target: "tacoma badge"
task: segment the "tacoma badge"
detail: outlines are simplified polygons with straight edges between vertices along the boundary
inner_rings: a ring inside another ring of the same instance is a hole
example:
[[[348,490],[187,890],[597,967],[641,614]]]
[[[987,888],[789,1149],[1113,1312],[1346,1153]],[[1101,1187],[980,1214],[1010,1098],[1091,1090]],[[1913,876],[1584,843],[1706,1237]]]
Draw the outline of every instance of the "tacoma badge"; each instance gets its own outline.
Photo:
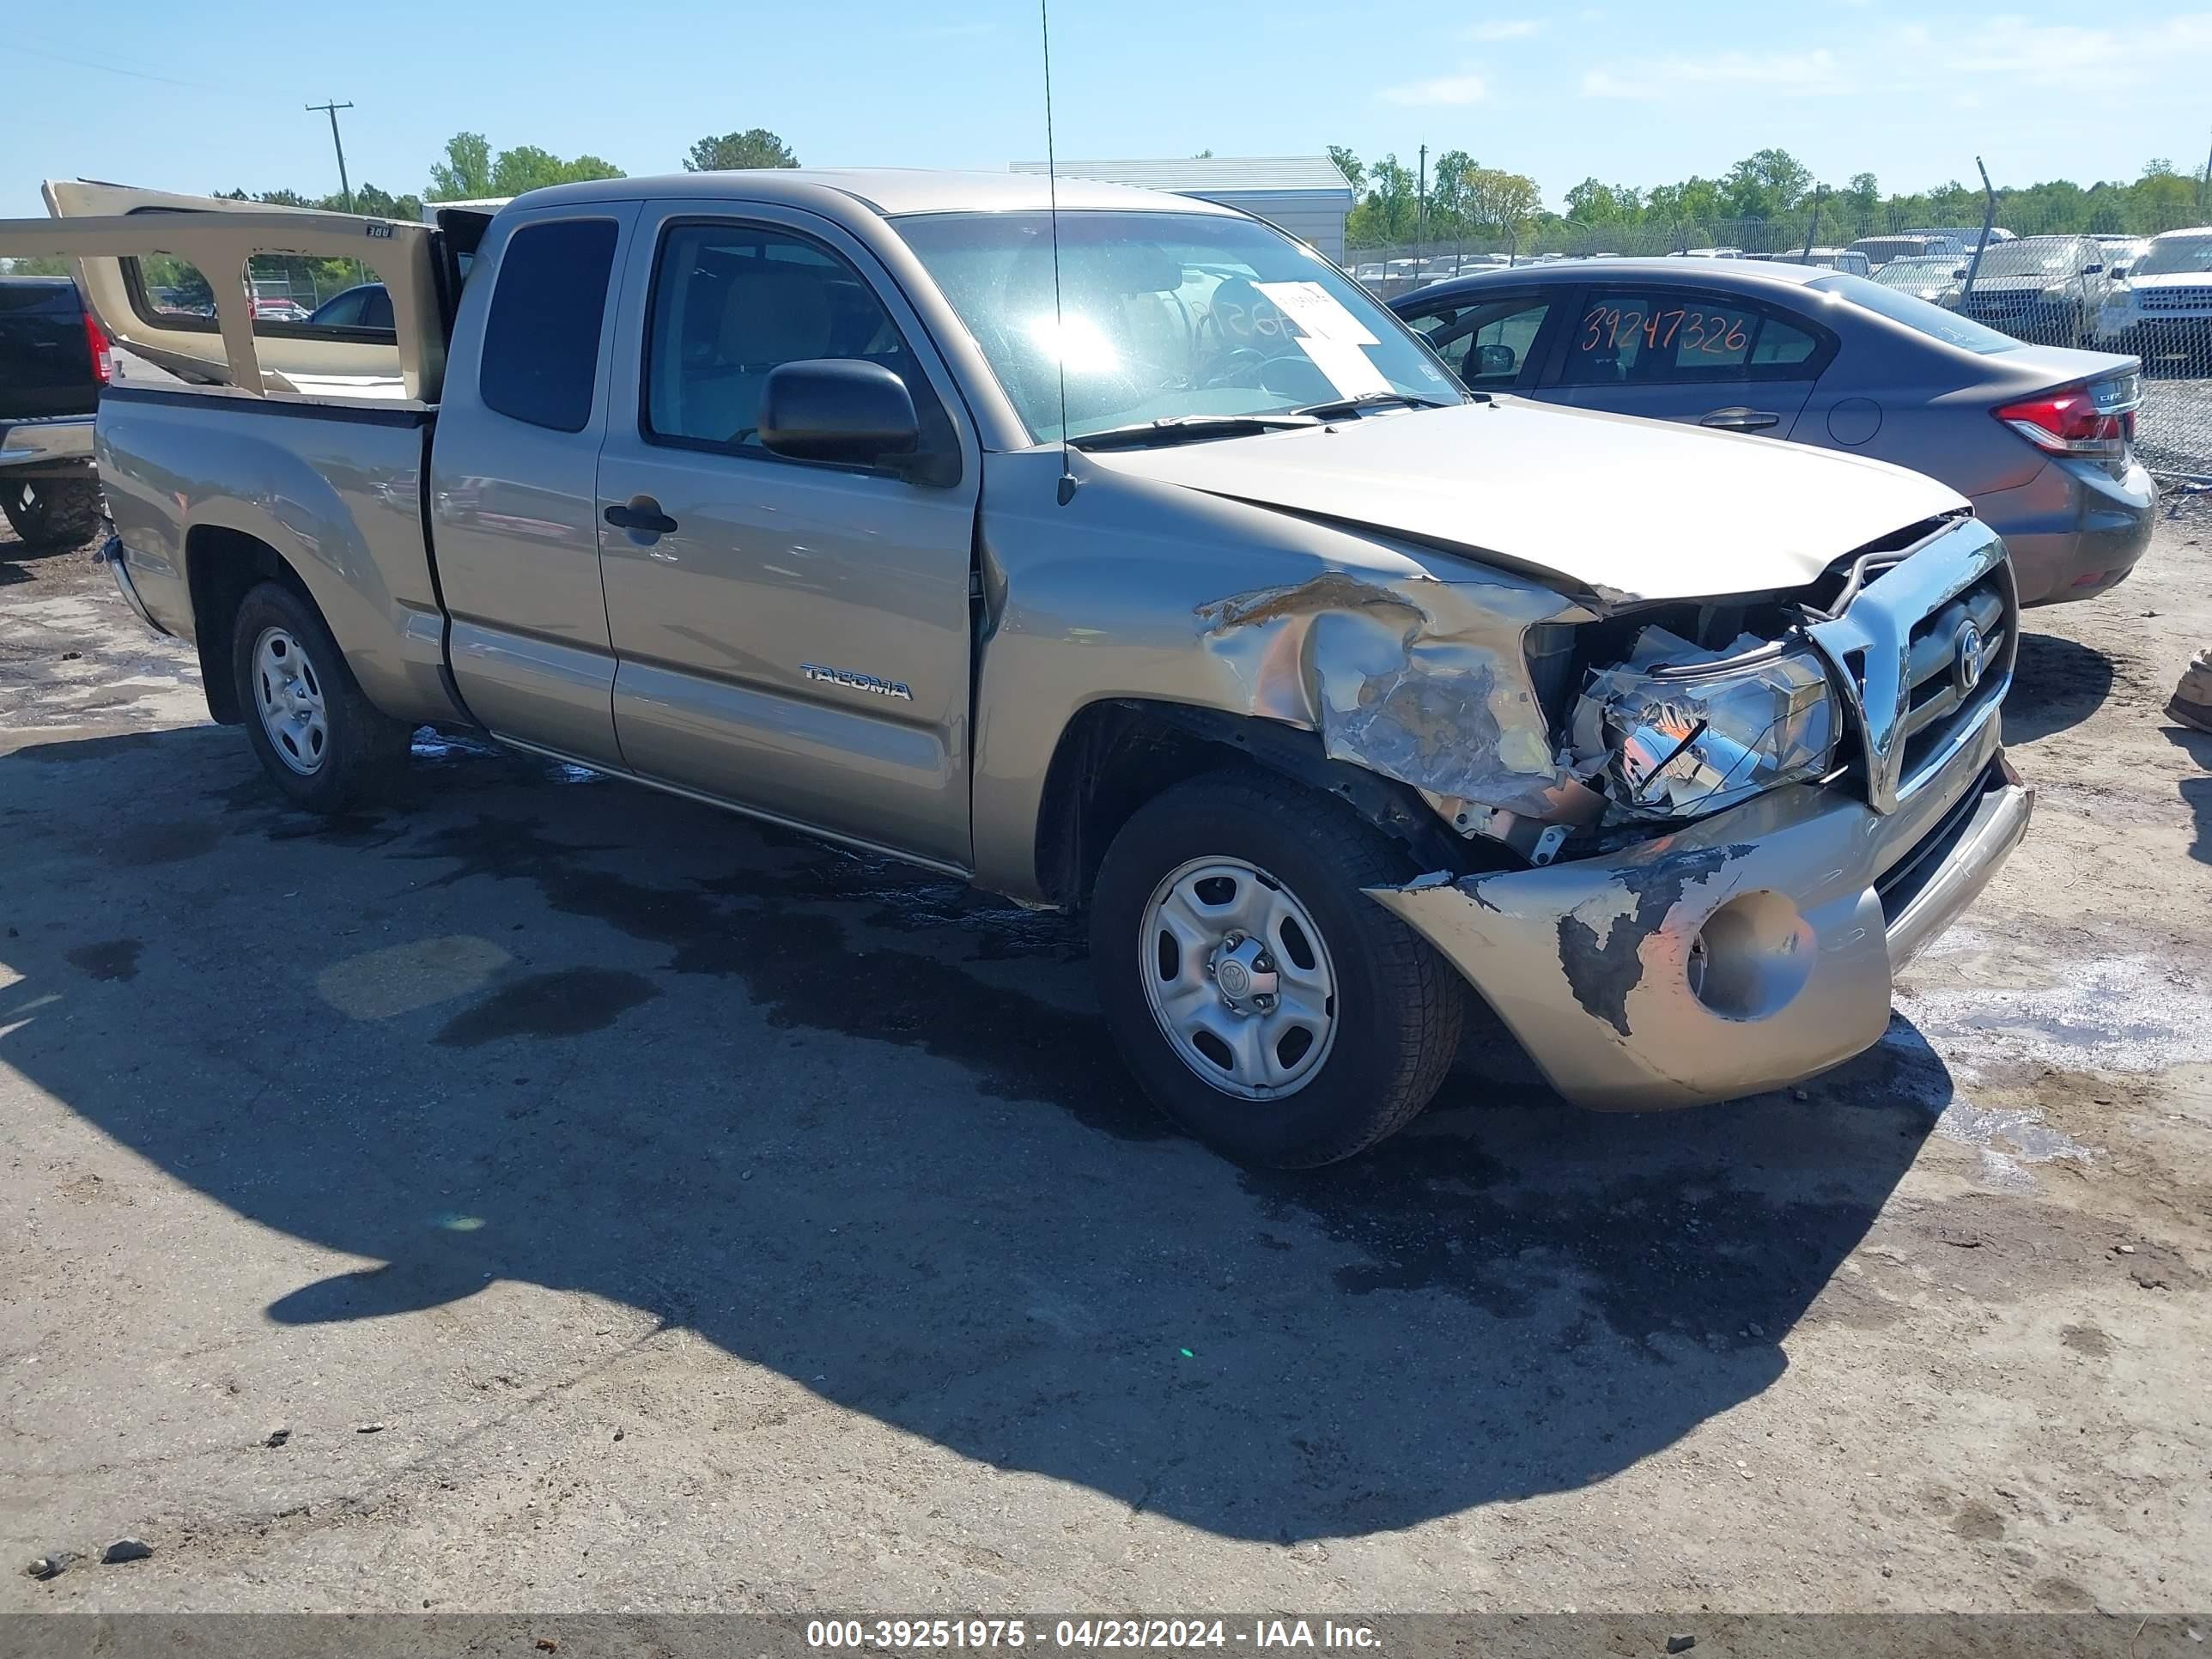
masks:
[[[801,664],[801,674],[809,681],[825,682],[884,696],[913,701],[913,693],[905,683],[887,680],[871,675],[812,664]]]

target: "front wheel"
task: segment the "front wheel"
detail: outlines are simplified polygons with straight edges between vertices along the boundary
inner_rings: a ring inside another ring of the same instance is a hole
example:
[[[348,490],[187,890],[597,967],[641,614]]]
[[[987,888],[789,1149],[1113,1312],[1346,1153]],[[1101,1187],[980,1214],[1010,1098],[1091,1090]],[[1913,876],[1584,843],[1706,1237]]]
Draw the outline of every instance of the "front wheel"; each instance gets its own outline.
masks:
[[[90,539],[97,531],[102,512],[98,481],[89,477],[46,477],[10,480],[0,473],[0,509],[21,541],[33,552],[52,552],[76,548]]]
[[[234,628],[232,657],[239,705],[251,743],[265,769],[284,793],[304,808],[327,812],[343,809],[380,785],[406,755],[411,730],[378,710],[362,693],[330,631],[313,604],[285,585],[269,580],[252,588],[241,602]]]
[[[1273,1168],[1311,1168],[1354,1155],[1409,1122],[1431,1099],[1456,1051],[1464,1014],[1464,987],[1427,943],[1360,890],[1401,883],[1415,872],[1396,845],[1333,801],[1267,774],[1217,774],[1179,785],[1138,810],[1109,848],[1092,898],[1092,953],[1102,1004],[1127,1061],[1154,1103],[1189,1132],[1238,1161]]]

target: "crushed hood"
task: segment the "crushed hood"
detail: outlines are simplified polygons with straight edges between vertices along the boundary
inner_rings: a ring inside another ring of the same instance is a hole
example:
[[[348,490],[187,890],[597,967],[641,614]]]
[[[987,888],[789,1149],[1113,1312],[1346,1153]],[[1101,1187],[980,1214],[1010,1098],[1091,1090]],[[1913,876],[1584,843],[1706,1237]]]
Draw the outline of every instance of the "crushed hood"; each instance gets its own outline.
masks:
[[[1347,420],[1331,426],[1140,450],[1102,450],[1082,458],[1089,465],[1250,503],[1412,538],[1536,574],[1607,608],[1640,601],[1711,598],[1787,589],[1811,582],[1838,557],[1897,530],[1969,505],[1948,486],[1891,465],[1779,441],[1504,398],[1488,404]]]

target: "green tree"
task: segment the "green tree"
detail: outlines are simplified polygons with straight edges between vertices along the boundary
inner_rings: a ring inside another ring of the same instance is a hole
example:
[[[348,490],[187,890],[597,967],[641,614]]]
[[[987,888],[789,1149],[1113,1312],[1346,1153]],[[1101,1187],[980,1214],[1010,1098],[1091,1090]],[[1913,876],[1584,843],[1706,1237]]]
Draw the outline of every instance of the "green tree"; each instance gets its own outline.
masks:
[[[1635,222],[1643,212],[1642,193],[1632,185],[1606,185],[1592,176],[1570,190],[1564,198],[1568,216],[1593,228]]]
[[[433,200],[459,200],[481,198],[493,194],[491,152],[488,140],[482,133],[461,132],[448,140],[445,147],[446,161],[432,167],[425,197]]]
[[[1329,159],[1352,186],[1356,194],[1363,190],[1366,182],[1366,167],[1352,150],[1343,145],[1328,145],[1326,149]]]
[[[1832,200],[1832,210],[1839,216],[1841,224],[1850,229],[1854,236],[1867,234],[1873,229],[1881,198],[1876,176],[1869,171],[1853,173],[1841,190],[1833,193]]]
[[[703,137],[694,143],[682,164],[686,171],[699,172],[771,167],[789,168],[800,166],[798,157],[779,136],[764,128],[757,127],[742,131]]]
[[[1809,170],[1785,150],[1768,147],[1735,164],[1722,180],[1723,200],[1728,216],[1762,220],[1776,218],[1796,207],[1814,183]]]
[[[1497,235],[1516,239],[1522,226],[1541,210],[1540,191],[1533,178],[1502,170],[1479,167],[1469,169],[1465,181],[1466,212],[1471,227]]]
[[[603,159],[588,154],[568,161],[537,146],[520,146],[501,152],[493,166],[489,195],[507,198],[556,185],[624,176],[623,170]]]

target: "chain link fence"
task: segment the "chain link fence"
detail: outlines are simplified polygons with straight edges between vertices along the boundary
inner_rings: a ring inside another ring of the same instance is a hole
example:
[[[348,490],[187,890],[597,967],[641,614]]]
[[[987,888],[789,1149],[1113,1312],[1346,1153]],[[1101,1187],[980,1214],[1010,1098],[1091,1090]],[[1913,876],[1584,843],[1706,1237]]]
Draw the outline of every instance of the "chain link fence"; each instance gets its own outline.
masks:
[[[1999,219],[1984,244],[1981,222],[1935,226],[1857,222],[1825,209],[1778,220],[1602,227],[1556,220],[1514,238],[1431,238],[1403,246],[1352,248],[1345,263],[1361,283],[1384,300],[1457,276],[1571,258],[1693,256],[1773,259],[1840,269],[1928,301],[2029,343],[2136,356],[2143,364],[2135,445],[2144,465],[2172,490],[2212,488],[2212,228],[2184,226],[2154,237]]]

